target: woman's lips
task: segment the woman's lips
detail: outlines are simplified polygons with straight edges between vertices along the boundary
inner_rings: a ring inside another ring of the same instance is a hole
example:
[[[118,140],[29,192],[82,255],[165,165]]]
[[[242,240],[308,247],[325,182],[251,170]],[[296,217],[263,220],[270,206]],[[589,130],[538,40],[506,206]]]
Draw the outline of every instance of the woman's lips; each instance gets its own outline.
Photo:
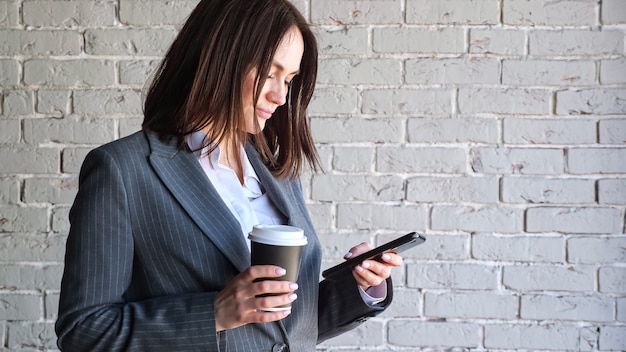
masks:
[[[265,119],[269,119],[272,115],[274,111],[265,109],[257,108],[257,115],[261,118]]]

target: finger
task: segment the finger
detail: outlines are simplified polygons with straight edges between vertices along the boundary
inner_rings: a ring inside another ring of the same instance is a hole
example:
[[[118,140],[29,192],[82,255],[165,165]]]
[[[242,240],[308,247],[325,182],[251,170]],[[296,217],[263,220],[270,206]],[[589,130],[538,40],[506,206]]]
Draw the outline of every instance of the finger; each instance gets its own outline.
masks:
[[[359,285],[366,289],[371,286],[377,286],[381,284],[388,276],[381,276],[374,272],[370,270],[370,267],[368,267],[367,263],[363,263],[363,264],[356,266],[353,271],[353,275],[355,279]]]
[[[295,283],[287,281],[264,280],[256,282],[252,285],[252,294],[256,296],[264,294],[275,294],[292,293],[298,289],[298,285]]]
[[[291,314],[291,309],[287,309],[274,312],[259,311],[253,312],[249,314],[248,319],[250,323],[260,323],[277,321],[282,319]]]
[[[297,294],[293,293],[289,293],[287,294],[283,294],[279,295],[258,297],[255,300],[255,310],[260,311],[265,311],[265,310],[291,304],[291,303],[297,299]]]
[[[356,246],[352,247],[344,257],[344,259],[348,259],[355,256],[368,251],[374,248],[372,245],[366,242],[362,242],[362,243]]]
[[[382,262],[384,263],[395,267],[400,266],[403,264],[403,258],[399,255],[395,253],[391,252],[387,252],[389,253],[384,253],[381,257]]]

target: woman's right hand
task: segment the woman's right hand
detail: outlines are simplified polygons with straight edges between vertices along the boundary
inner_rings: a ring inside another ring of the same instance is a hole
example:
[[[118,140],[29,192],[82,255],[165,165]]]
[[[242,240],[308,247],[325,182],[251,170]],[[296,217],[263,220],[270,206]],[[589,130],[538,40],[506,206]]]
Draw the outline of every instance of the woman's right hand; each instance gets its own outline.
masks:
[[[295,282],[267,280],[254,282],[254,280],[262,278],[277,278],[285,275],[285,269],[276,266],[266,265],[258,265],[250,267],[233,278],[225,288],[217,294],[215,302],[216,331],[220,331],[234,328],[251,323],[257,323],[277,321],[290,314],[291,310],[285,310],[274,312],[265,312],[260,310],[291,303],[298,297],[294,292],[298,287]],[[280,295],[263,297],[256,296],[269,293]]]

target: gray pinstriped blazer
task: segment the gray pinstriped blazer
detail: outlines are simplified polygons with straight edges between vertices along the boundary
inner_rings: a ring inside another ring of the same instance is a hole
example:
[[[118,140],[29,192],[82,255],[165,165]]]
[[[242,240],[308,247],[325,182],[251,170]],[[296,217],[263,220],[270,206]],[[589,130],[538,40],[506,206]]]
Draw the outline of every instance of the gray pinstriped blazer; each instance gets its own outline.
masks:
[[[367,307],[360,297],[354,279],[350,276],[340,281],[319,281],[321,249],[303,200],[299,181],[276,180],[262,163],[254,147],[249,144],[246,150],[253,166],[270,197],[291,225],[303,228],[309,241],[304,250],[299,280],[298,298],[294,303],[291,315],[279,322],[248,325],[216,334],[213,307],[215,296],[234,276],[249,266],[249,251],[239,225],[207,178],[193,154],[176,148],[175,141],[164,143],[151,133],[142,131],[95,149],[88,154],[81,169],[79,191],[70,212],[70,227],[56,328],[59,348],[64,351],[270,351],[287,346],[290,351],[313,351],[316,343],[353,328],[367,318],[381,312],[391,301],[391,280],[387,281],[389,297],[380,307]]]

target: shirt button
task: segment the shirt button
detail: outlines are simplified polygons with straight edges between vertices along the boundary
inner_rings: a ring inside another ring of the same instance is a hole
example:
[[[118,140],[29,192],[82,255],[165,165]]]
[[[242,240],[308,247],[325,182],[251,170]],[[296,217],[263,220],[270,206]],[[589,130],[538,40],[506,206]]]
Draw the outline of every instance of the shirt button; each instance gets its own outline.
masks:
[[[275,343],[272,348],[272,352],[289,352],[289,350],[288,346],[284,343]]]

